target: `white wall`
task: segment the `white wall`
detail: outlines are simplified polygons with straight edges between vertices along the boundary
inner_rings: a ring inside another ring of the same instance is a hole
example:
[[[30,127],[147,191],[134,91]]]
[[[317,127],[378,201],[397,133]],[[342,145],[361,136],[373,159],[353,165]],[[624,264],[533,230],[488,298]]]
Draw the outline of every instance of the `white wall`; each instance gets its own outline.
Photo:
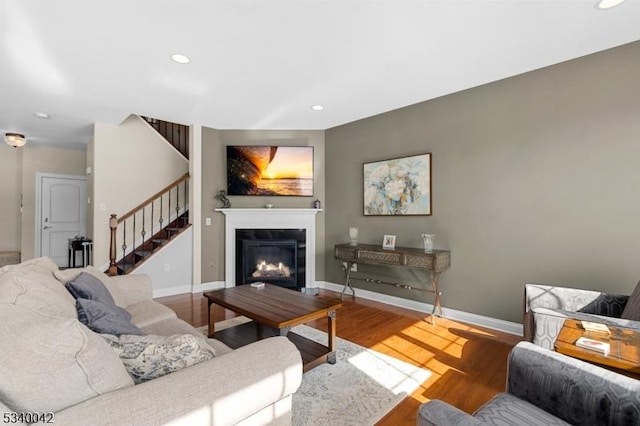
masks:
[[[153,297],[159,297],[166,296],[175,294],[188,293],[192,292],[192,263],[191,261],[193,253],[193,227],[190,227],[172,240],[161,250],[155,254],[134,271],[134,273],[146,274],[150,276],[153,287]]]
[[[188,162],[140,117],[132,115],[118,126],[98,123],[95,126],[92,165],[93,163],[93,214],[94,264],[101,269],[109,263],[109,219],[111,214],[123,215],[177,179],[188,171]]]

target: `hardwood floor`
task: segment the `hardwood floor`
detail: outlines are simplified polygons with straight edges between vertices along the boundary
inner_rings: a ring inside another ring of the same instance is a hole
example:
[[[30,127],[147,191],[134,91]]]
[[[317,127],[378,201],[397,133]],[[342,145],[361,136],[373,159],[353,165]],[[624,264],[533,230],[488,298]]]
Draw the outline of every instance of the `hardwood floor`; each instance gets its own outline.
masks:
[[[511,348],[522,339],[516,336],[441,318],[436,319],[435,325],[431,325],[429,315],[360,298],[345,297],[342,308],[338,311],[337,336],[432,371],[432,376],[378,423],[378,425],[414,425],[418,408],[421,403],[434,399],[443,400],[468,413],[473,412],[498,392],[504,391],[506,376],[506,360]],[[180,318],[195,326],[208,325],[207,301],[201,294],[186,294],[155,299],[176,311]],[[236,316],[231,312],[218,307],[214,310],[215,322]],[[307,324],[326,332],[326,320],[318,320]],[[322,289],[320,295],[339,297],[338,293]]]

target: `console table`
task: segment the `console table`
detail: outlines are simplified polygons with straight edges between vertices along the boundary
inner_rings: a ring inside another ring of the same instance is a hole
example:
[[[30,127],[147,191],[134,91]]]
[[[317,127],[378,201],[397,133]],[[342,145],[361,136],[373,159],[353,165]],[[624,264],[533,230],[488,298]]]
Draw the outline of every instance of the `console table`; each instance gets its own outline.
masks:
[[[442,317],[441,294],[439,287],[439,278],[441,273],[450,267],[450,250],[435,250],[426,253],[423,249],[399,247],[393,250],[385,249],[378,245],[364,244],[352,245],[346,244],[335,244],[335,258],[346,263],[345,274],[345,283],[341,294],[341,298],[349,288],[355,298],[355,291],[351,284],[351,279],[363,280],[367,282],[390,285],[400,288],[423,291],[434,293],[434,303],[431,318],[432,324],[437,310]],[[351,276],[351,267],[355,264],[364,264],[413,268],[429,271],[431,288],[418,288],[404,284],[383,281],[371,278]]]

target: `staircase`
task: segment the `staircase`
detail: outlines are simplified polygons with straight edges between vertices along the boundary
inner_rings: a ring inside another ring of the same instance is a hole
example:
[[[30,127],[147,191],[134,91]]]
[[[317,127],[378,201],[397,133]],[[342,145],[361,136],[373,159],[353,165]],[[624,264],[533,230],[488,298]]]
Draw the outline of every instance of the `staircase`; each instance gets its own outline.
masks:
[[[117,275],[123,275],[131,272],[158,251],[168,242],[184,231],[191,225],[189,223],[188,210],[179,217],[163,229],[159,231],[148,240],[127,255],[116,262],[117,270]]]
[[[110,260],[109,275],[121,275],[130,273],[178,235],[190,227],[189,218],[189,207],[188,192],[189,174],[187,173],[180,178],[124,215],[119,218],[115,214],[111,214],[110,225],[110,247],[109,254]]]
[[[189,159],[189,127],[185,125],[164,121],[158,119],[141,116],[142,119],[146,121],[149,125],[165,139],[181,154],[187,159]]]

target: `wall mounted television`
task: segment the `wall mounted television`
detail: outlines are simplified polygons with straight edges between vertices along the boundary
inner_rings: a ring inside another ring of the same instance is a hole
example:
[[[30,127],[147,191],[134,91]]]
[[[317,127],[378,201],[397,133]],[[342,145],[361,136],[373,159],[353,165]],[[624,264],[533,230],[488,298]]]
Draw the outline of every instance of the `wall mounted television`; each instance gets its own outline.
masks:
[[[268,196],[313,196],[313,147],[305,146],[237,146],[228,145],[227,150],[227,195]]]

